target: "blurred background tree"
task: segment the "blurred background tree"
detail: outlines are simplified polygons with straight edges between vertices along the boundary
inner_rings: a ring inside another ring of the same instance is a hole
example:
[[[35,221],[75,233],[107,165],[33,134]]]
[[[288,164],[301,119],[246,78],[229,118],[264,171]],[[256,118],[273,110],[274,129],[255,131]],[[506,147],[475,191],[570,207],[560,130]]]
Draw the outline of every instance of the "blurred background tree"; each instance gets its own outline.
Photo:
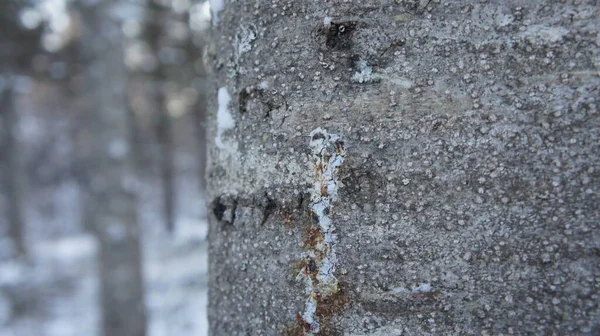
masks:
[[[26,251],[24,239],[23,202],[23,177],[21,172],[20,151],[16,128],[18,124],[18,116],[15,101],[19,90],[28,85],[26,77],[30,72],[29,65],[39,49],[41,29],[26,30],[18,23],[18,14],[25,4],[21,1],[10,0],[0,3],[0,71],[3,75],[0,84],[0,118],[1,146],[2,182],[6,200],[9,237],[16,254],[24,255]]]
[[[202,59],[210,18],[208,2],[193,0],[9,0],[0,2],[0,168],[1,172],[0,229],[6,238],[0,239],[0,335],[201,335],[205,333],[206,265],[203,181],[205,156],[204,101],[205,74]]]

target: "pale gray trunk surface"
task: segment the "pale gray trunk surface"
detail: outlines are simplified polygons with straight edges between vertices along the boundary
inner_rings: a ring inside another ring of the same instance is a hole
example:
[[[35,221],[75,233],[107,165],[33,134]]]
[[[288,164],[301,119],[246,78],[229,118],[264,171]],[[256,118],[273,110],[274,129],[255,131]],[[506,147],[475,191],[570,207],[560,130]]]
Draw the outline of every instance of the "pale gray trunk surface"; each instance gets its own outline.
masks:
[[[88,115],[85,123],[89,128],[81,133],[78,146],[89,174],[86,189],[90,203],[86,205],[87,219],[92,221],[90,226],[99,242],[100,273],[103,329],[104,336],[144,336],[146,331],[144,296],[138,226],[136,212],[136,199],[134,194],[133,157],[131,150],[131,129],[127,95],[128,83],[128,73],[123,60],[123,43],[119,13],[118,1],[103,1],[89,5],[83,0],[78,6],[82,19],[84,33],[81,44],[82,60],[86,64],[85,81],[85,98]]]
[[[233,100],[228,109],[236,124],[229,130],[225,110],[217,119],[216,93],[209,114],[208,198],[210,209],[210,320],[212,335],[297,335],[316,331],[317,318],[321,335],[446,335],[481,334],[591,335],[600,333],[599,286],[600,281],[599,252],[600,117],[598,111],[600,56],[598,21],[600,9],[596,1],[578,1],[576,5],[544,1],[493,1],[470,3],[462,1],[229,1],[219,17],[215,40],[217,55],[212,64],[220,87],[225,87]],[[337,174],[319,173],[312,161],[329,159],[311,155],[311,132],[319,126],[342,138],[343,150],[325,150],[334,159],[345,151],[345,159]],[[310,274],[322,272],[334,249],[337,256],[334,274],[340,285],[333,291]],[[310,211],[334,192],[318,186],[337,181],[339,198],[315,217]],[[322,222],[324,215],[334,224],[337,240],[324,248]],[[310,312],[309,292],[316,296],[316,312]],[[317,289],[307,287],[310,278]]]

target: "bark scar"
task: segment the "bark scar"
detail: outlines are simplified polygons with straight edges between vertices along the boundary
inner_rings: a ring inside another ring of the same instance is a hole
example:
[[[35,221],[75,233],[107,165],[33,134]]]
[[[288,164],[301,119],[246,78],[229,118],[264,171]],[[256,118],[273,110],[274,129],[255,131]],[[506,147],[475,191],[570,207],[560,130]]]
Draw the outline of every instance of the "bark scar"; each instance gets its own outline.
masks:
[[[328,133],[325,129],[317,128],[310,133],[310,145],[314,171],[314,183],[311,189],[311,195],[309,207],[313,220],[311,231],[313,236],[320,236],[319,239],[309,239],[309,250],[302,255],[306,261],[297,278],[305,281],[307,298],[304,312],[298,315],[297,319],[304,330],[305,335],[314,335],[319,333],[321,329],[319,322],[319,303],[339,292],[339,284],[335,275],[337,259],[334,247],[337,240],[333,223],[329,216],[333,202],[337,200],[338,180],[338,169],[344,163],[345,153],[344,144],[337,135]]]

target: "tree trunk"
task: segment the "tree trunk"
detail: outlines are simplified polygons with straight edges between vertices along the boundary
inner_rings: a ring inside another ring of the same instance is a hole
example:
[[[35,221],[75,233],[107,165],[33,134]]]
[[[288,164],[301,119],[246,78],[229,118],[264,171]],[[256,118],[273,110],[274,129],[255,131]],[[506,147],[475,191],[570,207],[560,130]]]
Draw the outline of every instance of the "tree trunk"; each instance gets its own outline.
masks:
[[[141,258],[133,179],[133,156],[131,152],[131,129],[127,98],[128,74],[123,58],[123,41],[120,19],[116,16],[122,9],[117,1],[102,1],[91,4],[83,2],[79,5],[84,30],[81,42],[81,51],[86,69],[85,100],[89,115],[87,133],[81,141],[82,151],[87,154],[85,160],[87,171],[90,175],[87,187],[88,199],[91,203],[86,207],[92,222],[91,226],[99,242],[103,332],[107,336],[145,336],[145,321],[144,290],[141,267]]]
[[[155,100],[162,103],[159,107],[159,112],[156,128],[160,150],[160,169],[161,175],[163,215],[166,224],[166,228],[169,233],[173,233],[175,229],[175,198],[174,159],[174,151],[172,131],[172,125],[171,118],[167,109],[166,99],[164,89],[164,82],[156,83],[160,88],[160,92],[154,94],[161,96]]]
[[[198,83],[196,87],[198,94],[197,100],[192,109],[195,123],[197,142],[197,150],[199,181],[200,192],[205,195],[206,187],[206,175],[207,153],[207,135],[206,130],[207,108],[207,89],[210,85],[208,82],[207,73],[205,67],[204,62],[196,62],[196,71]],[[202,60],[204,57],[205,38],[202,38],[199,46],[194,45],[192,41],[189,42],[188,47],[188,52],[191,56],[195,54],[197,59]]]
[[[32,59],[39,51],[39,40],[42,32],[42,28],[31,30],[24,29],[19,20],[19,14],[27,4],[21,1],[0,1],[0,121],[1,125],[0,144],[1,148],[0,163],[3,169],[1,178],[6,190],[9,234],[13,242],[16,253],[23,256],[26,251],[24,232],[25,228],[24,219],[23,191],[25,179],[20,162],[20,151],[18,137],[18,113],[16,105],[16,79],[18,75],[31,74],[30,68]]]
[[[18,123],[17,114],[15,108],[15,94],[13,86],[13,81],[9,78],[4,88],[0,89],[0,116],[2,124],[2,152],[4,171],[3,170],[4,183],[6,190],[9,231],[9,235],[14,245],[14,248],[17,255],[25,255],[26,251],[24,239],[23,203],[22,171],[20,165],[19,154],[20,152],[18,139],[16,135],[18,128]]]
[[[371,335],[600,334],[600,312],[596,286],[600,276],[598,256],[600,161],[599,69],[598,8],[594,1],[579,1],[576,5],[543,1],[331,1],[312,0],[266,4],[243,0],[228,2],[218,16],[215,41],[220,56],[213,65],[219,82],[209,114],[208,200],[210,204],[210,258],[209,315],[211,335]]]
[[[157,64],[152,74],[152,96],[158,113],[156,119],[156,133],[160,151],[160,156],[159,161],[162,191],[162,200],[163,214],[167,231],[172,233],[175,228],[175,205],[174,154],[171,117],[170,117],[167,105],[167,93],[165,87],[167,80],[167,69],[165,64],[160,60],[160,53],[163,41],[163,35],[169,22],[168,9],[152,0],[148,0],[147,5],[148,15],[146,25],[146,39],[149,43],[152,51],[157,60]]]
[[[205,194],[206,188],[206,175],[207,153],[206,119],[207,111],[207,107],[206,92],[204,91],[206,78],[202,77],[203,86],[198,95],[198,99],[193,108],[193,115],[195,123],[197,142],[197,157],[198,161],[199,189],[202,194]]]

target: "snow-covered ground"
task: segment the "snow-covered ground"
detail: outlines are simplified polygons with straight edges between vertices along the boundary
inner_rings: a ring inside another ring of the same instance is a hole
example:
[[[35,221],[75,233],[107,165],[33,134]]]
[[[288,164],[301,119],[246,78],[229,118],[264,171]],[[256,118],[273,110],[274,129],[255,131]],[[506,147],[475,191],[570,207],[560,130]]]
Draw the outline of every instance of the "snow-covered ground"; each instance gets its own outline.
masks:
[[[81,231],[68,236],[45,238],[41,234],[28,239],[32,257],[26,262],[18,262],[5,258],[0,263],[0,336],[94,336],[100,334],[99,287],[96,261],[97,247],[94,238]],[[196,189],[198,185],[191,169],[184,172],[178,182],[178,210],[177,229],[173,236],[166,235],[161,221],[159,188],[156,181],[143,181],[139,199],[139,209],[142,238],[148,324],[149,336],[173,336],[194,335],[203,336],[208,334],[206,315],[207,294],[206,287],[207,261],[205,241],[207,226],[204,216],[204,203]],[[63,196],[53,196],[54,215],[45,221],[37,206],[26,217],[35,223],[28,225],[28,229],[42,228],[46,225],[58,225],[61,220],[68,226],[67,222],[76,220],[80,213],[75,202],[77,192],[69,186],[54,189]],[[49,196],[43,193],[30,196],[32,204],[48,202],[39,198]]]

